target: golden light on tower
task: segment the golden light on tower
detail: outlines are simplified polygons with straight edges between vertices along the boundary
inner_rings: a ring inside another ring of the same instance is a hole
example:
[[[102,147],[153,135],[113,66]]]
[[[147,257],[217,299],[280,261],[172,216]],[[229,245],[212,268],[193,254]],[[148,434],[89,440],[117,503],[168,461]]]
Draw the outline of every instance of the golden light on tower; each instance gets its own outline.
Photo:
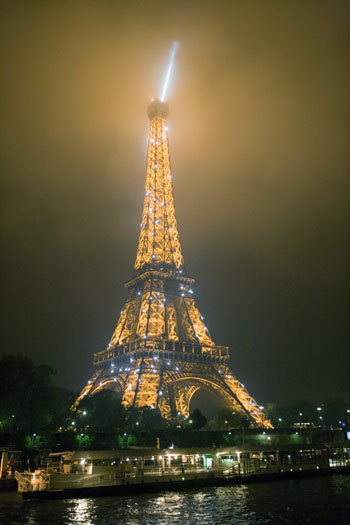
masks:
[[[227,347],[215,345],[197,306],[193,289],[194,279],[186,275],[175,214],[175,210],[167,128],[168,106],[164,100],[177,45],[173,47],[162,96],[163,100],[156,99],[150,103],[147,110],[150,123],[144,199],[138,246],[132,279],[125,284],[128,290],[126,299],[108,348],[94,355],[94,375],[77,400],[76,406],[82,397],[108,387],[119,393],[125,406],[148,407],[159,408],[163,417],[169,419],[178,413],[188,417],[191,399],[198,388],[204,388],[220,398],[223,404],[248,417],[253,423],[268,428],[272,427],[257,403],[233,374],[228,364],[229,352]]]

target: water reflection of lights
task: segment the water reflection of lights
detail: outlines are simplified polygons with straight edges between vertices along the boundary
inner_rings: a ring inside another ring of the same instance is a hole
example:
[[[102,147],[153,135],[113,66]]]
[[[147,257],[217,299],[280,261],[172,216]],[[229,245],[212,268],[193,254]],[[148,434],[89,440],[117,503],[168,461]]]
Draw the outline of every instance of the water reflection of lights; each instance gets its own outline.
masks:
[[[315,523],[334,523],[334,514],[340,517],[337,523],[347,523],[343,509],[347,508],[350,503],[347,476],[333,476],[326,479],[322,477],[300,479],[297,484],[293,480],[280,483],[254,483],[247,485],[232,485],[224,487],[209,487],[184,491],[154,494],[143,494],[75,500],[57,500],[38,502],[21,502],[20,508],[17,504],[9,505],[6,499],[0,508],[2,523],[22,523],[28,525],[86,525],[207,525],[222,524],[229,525],[238,524],[301,523],[300,516],[306,514],[316,516]],[[329,508],[329,497],[340,502],[345,502],[345,508],[340,503],[337,509]],[[286,498],[295,505],[286,506]],[[306,499],[305,494],[311,496]]]
[[[195,493],[193,497],[196,502],[196,503],[200,503],[204,500],[206,496],[205,493],[201,492]]]
[[[94,525],[93,516],[92,517],[93,509],[93,505],[92,500],[88,499],[80,499],[72,501],[72,506],[70,516],[70,523],[81,523],[85,525]]]
[[[154,499],[154,510],[153,514],[155,519],[155,523],[170,523],[172,522],[179,523],[179,520],[183,514],[186,507],[185,500],[187,499],[183,493],[170,492],[165,494]]]

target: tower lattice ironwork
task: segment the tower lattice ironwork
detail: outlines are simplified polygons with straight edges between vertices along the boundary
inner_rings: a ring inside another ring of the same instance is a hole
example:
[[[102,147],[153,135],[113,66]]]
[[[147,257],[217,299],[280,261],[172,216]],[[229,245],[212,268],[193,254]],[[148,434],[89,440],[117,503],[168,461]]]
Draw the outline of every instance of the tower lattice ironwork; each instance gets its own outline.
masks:
[[[150,123],[144,200],[139,241],[132,279],[126,283],[127,296],[108,347],[94,355],[94,374],[79,396],[76,405],[85,396],[106,388],[113,389],[119,393],[125,406],[147,407],[159,408],[163,417],[169,419],[178,413],[188,417],[191,398],[200,387],[208,390],[218,397],[222,403],[237,412],[248,416],[252,423],[269,428],[273,426],[239,380],[235,378],[228,364],[229,356],[228,347],[218,346],[214,343],[197,306],[192,287],[195,280],[186,275],[176,220],[174,202],[167,127],[168,105],[158,100],[153,100],[148,107]]]

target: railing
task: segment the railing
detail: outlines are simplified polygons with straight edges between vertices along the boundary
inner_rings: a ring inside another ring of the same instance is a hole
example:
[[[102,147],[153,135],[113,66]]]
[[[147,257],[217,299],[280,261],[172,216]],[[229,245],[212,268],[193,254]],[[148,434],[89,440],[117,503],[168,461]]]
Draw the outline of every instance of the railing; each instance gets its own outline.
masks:
[[[18,492],[26,492],[47,490],[49,487],[49,483],[50,475],[43,471],[27,472],[21,473],[15,470],[15,477],[18,482]]]
[[[31,491],[32,487],[30,479],[28,476],[28,474],[20,473],[17,471],[15,471],[15,479],[17,480],[18,484],[18,491],[20,492],[24,492]]]
[[[36,471],[35,473],[27,472],[21,473],[15,470],[15,478],[18,482],[18,492],[25,492],[38,491],[45,490],[49,488],[49,476],[42,471]]]
[[[185,356],[191,356],[195,361],[205,359],[226,359],[230,356],[228,347],[222,346],[204,346],[194,343],[190,343],[168,340],[138,339],[137,340],[109,349],[104,350],[94,354],[94,366],[99,365],[112,359],[118,361],[125,356],[136,353],[141,353],[143,357],[153,357],[153,354],[160,358],[180,360],[186,360]]]
[[[105,485],[109,481],[113,481],[113,476],[111,472],[106,474],[96,474],[88,475],[74,480],[71,476],[69,479],[65,479],[66,474],[52,478],[50,485],[51,490],[59,489],[72,488],[81,488],[93,486],[93,487],[97,487],[100,485]]]

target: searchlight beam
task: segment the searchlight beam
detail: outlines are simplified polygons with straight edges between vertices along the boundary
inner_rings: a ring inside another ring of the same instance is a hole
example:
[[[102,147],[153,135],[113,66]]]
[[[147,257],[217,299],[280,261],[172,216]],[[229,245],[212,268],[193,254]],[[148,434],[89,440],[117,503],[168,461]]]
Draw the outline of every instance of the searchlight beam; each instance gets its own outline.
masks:
[[[169,63],[166,75],[162,92],[161,99],[160,97],[161,102],[165,102],[166,93],[168,86],[172,68],[176,52],[179,44],[178,42],[174,42],[172,49],[170,54]]]

